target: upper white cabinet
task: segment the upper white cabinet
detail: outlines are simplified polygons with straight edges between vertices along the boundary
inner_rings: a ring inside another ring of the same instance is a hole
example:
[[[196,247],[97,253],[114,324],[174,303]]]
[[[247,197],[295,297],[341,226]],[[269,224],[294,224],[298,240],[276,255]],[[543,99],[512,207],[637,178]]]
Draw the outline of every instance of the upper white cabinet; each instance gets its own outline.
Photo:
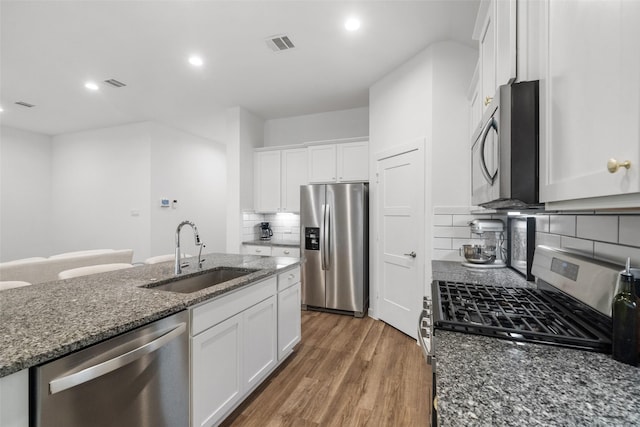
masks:
[[[482,105],[482,113],[488,108],[499,86],[513,82],[517,76],[516,37],[516,0],[483,0],[480,5],[473,36],[479,42],[478,77],[478,100]],[[477,122],[472,122],[472,129],[475,129]]]
[[[537,61],[540,71],[540,121],[541,129],[540,199],[553,209],[606,208],[640,207],[640,53],[640,2],[620,0],[597,0],[593,1],[546,1],[535,4],[540,10],[529,10],[529,37],[536,43],[528,62]]]
[[[314,183],[351,182],[360,182],[369,180],[369,166],[368,141],[355,142],[332,144],[312,145],[307,148],[308,158],[309,182]]]
[[[281,209],[281,153],[279,149],[274,151],[254,152],[254,208],[256,212],[279,212]]]
[[[258,151],[254,152],[254,211],[259,212],[299,212],[299,186],[307,184],[307,151],[305,147],[296,149],[282,150]]]
[[[282,150],[281,155],[282,170],[281,177],[281,210],[287,212],[299,212],[300,208],[300,186],[308,184],[307,169],[307,148]]]

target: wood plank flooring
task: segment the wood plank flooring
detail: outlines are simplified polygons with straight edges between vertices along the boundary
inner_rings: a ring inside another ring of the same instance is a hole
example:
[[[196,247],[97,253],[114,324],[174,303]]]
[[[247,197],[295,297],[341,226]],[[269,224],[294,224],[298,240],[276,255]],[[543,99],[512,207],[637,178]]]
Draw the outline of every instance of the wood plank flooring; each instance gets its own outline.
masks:
[[[224,427],[329,426],[429,426],[430,408],[431,373],[415,340],[380,321],[369,318],[358,319],[348,316],[309,311],[302,311],[302,340],[291,357],[233,413],[222,423]]]

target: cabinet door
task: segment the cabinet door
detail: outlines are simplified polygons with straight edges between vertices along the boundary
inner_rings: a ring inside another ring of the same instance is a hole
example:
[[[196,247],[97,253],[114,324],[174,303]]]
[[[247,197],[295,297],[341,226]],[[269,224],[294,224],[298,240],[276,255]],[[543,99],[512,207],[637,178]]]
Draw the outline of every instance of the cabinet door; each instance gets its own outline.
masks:
[[[245,391],[249,391],[259,384],[272,370],[275,366],[277,362],[277,319],[276,296],[274,295],[269,298],[248,309],[243,313],[244,321],[244,381]]]
[[[254,153],[254,210],[257,212],[277,212],[280,210],[281,190],[281,157],[280,150],[272,151],[258,152]]]
[[[299,282],[278,293],[278,359],[281,360],[291,352],[293,348],[301,339],[301,303],[300,284]]]
[[[199,427],[216,425],[230,408],[234,406],[243,395],[242,380],[243,347],[242,334],[242,314],[239,314],[205,331],[191,339],[192,365],[191,375],[192,387],[192,410],[191,423],[192,427]]]
[[[336,182],[336,147],[335,143],[330,145],[323,145],[311,146],[307,148],[308,158],[309,183]]]
[[[495,49],[495,11],[492,3],[489,8],[484,23],[480,37],[479,49],[480,61],[480,94],[483,107],[482,113],[486,110],[495,94],[496,90],[496,72]]]
[[[496,49],[495,53],[496,57],[496,86],[508,84],[514,81],[516,77],[516,67],[517,63],[516,52],[516,0],[494,0],[495,7]]]
[[[252,255],[271,256],[271,247],[269,246],[253,245],[243,245],[243,253]]]
[[[546,202],[563,201],[617,195],[624,197],[631,205],[638,206],[638,197],[632,194],[640,191],[640,128],[638,122],[640,108],[640,2],[620,0],[597,0],[588,2],[546,1],[542,22],[542,32],[546,38],[541,44],[543,79],[541,87],[541,147],[540,200]],[[607,164],[611,158],[621,161],[631,161],[630,169],[621,168],[613,173],[608,172]],[[621,207],[625,205],[608,205],[607,199],[600,199],[594,207]]]
[[[281,205],[282,211],[289,212],[300,212],[300,186],[308,184],[307,169],[307,148],[299,149],[283,150],[281,155],[282,163],[282,171],[281,180],[282,190]]]
[[[337,145],[337,160],[338,182],[360,182],[369,180],[369,159],[368,142],[363,142],[347,143]]]

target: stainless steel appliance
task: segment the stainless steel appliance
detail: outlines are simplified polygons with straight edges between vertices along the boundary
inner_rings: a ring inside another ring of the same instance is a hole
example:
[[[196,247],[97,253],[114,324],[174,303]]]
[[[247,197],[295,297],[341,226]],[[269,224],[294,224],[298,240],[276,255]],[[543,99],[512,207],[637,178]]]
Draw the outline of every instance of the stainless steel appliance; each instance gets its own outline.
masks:
[[[538,246],[534,256],[533,273],[536,277],[537,288],[507,287],[501,285],[436,281],[432,283],[431,335],[434,330],[440,329],[488,336],[514,341],[546,344],[607,353],[611,352],[611,304],[615,291],[617,277],[621,267],[545,246]]]
[[[539,117],[538,80],[511,84],[499,87],[489,107],[483,116],[482,125],[473,136],[471,175],[472,179],[472,204],[491,208],[516,208],[538,206]]]
[[[189,352],[187,320],[187,312],[184,311],[33,369],[32,382],[35,387],[35,401],[32,405],[30,425],[38,427],[87,427],[120,427],[125,426],[148,427],[166,427],[187,426],[189,422]]]
[[[269,222],[261,222],[259,228],[260,226],[260,239],[263,240],[270,240],[273,235],[273,232],[270,226]]]
[[[530,281],[535,280],[531,271],[533,263],[533,259],[535,248],[535,238],[536,222],[534,217],[510,217],[508,220],[508,225],[507,242],[508,240],[507,262],[508,266],[523,275]]]
[[[484,244],[474,245],[462,245],[462,249],[465,260],[462,264],[467,267],[478,268],[501,268],[505,267],[506,251],[504,247],[504,223],[498,219],[473,219],[469,224],[471,233],[478,235],[484,240]]]
[[[363,317],[366,313],[369,301],[368,252],[368,183],[354,183],[352,184],[322,184],[301,186],[300,195],[301,252],[306,261],[302,264],[302,303],[304,309],[324,309],[341,312],[349,312],[358,317]]]

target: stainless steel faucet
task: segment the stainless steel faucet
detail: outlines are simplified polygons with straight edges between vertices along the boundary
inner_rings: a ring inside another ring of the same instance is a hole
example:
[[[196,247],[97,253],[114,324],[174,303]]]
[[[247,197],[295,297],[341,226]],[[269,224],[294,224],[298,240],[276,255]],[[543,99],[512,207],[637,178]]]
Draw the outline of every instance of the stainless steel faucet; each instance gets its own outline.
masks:
[[[193,222],[189,221],[182,221],[177,227],[175,237],[176,248],[175,249],[175,274],[182,274],[181,263],[180,238],[180,234],[181,228],[185,225],[189,225],[193,229],[195,241],[195,245],[200,247],[198,258],[198,264],[201,269],[202,263],[200,257],[202,246],[198,230],[196,226]]]

